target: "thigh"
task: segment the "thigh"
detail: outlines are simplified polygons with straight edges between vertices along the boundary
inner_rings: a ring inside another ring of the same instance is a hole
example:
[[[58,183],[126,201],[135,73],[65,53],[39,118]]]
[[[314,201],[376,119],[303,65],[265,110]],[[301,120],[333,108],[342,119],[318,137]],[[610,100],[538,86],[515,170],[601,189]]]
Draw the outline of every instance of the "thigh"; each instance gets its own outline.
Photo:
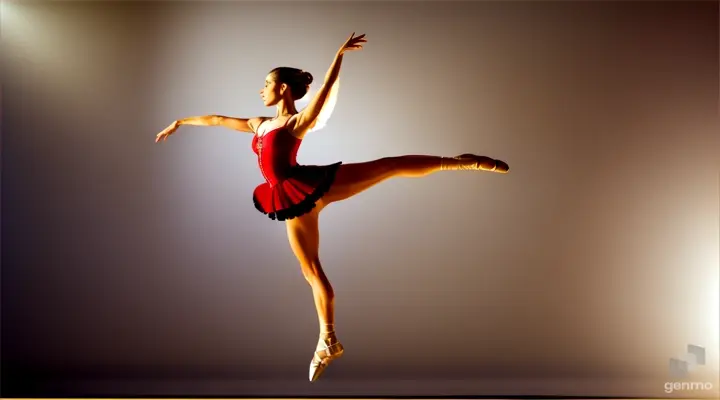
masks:
[[[290,245],[293,252],[302,266],[308,266],[314,263],[318,260],[319,252],[319,238],[318,215],[321,207],[318,206],[310,212],[301,216],[286,221],[287,232]]]
[[[393,176],[393,158],[383,158],[381,159],[359,163],[341,164],[336,174],[335,180],[330,189],[323,198],[323,206],[334,202],[343,200],[353,196]]]

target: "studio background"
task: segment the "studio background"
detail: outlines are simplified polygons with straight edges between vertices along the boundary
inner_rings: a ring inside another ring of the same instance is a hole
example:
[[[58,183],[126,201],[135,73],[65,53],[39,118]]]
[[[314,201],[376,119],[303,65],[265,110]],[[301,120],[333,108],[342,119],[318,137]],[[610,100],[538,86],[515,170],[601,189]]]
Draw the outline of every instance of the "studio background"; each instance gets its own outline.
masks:
[[[145,395],[494,395],[511,394],[664,396],[670,358],[684,355],[688,343],[706,346],[708,364],[692,372],[691,381],[714,382],[714,391],[694,395],[717,395],[719,251],[718,140],[718,2],[212,2],[2,2],[2,396]],[[155,145],[155,135],[176,119],[198,115],[273,116],[276,110],[263,108],[259,95],[266,74],[276,66],[293,66],[312,72],[317,90],[337,49],[351,32],[368,33],[365,50],[345,55],[337,106],[325,130],[307,135],[299,154],[300,163],[358,162],[393,155],[478,153],[508,161],[511,174],[444,172],[421,179],[394,179],[325,210],[320,218],[322,263],[336,291],[337,331],[347,351],[316,384],[307,383],[307,369],[316,343],[318,327],[311,292],[288,245],[285,227],[254,210],[251,191],[263,180],[250,146],[252,135],[218,128],[182,127],[168,141]]]

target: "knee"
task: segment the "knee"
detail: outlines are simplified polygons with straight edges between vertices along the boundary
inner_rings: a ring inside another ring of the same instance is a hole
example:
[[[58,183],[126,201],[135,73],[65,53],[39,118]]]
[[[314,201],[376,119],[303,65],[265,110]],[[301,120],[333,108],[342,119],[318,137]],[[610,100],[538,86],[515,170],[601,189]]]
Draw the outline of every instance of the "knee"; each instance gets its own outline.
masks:
[[[302,272],[305,279],[309,282],[315,279],[319,276],[320,268],[319,263],[313,262],[302,262],[301,265]]]
[[[302,268],[303,275],[307,282],[313,287],[318,286],[324,289],[331,297],[333,293],[332,288],[323,271],[319,261],[313,261],[315,262],[303,263]]]
[[[378,160],[379,170],[378,177],[382,180],[393,177],[400,176],[404,175],[407,170],[409,157],[407,156],[392,156],[388,157],[385,157]]]
[[[378,159],[378,163],[384,171],[388,172],[397,169],[402,166],[406,156],[389,156]]]

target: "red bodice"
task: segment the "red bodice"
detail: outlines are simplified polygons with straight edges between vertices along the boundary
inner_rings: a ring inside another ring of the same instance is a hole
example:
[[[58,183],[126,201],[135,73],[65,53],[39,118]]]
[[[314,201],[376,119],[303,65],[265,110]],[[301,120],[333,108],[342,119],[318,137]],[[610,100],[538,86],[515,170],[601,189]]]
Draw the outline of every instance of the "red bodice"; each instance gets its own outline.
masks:
[[[284,126],[272,130],[261,136],[255,135],[252,141],[252,146],[253,150],[258,156],[258,164],[265,180],[269,183],[271,187],[288,178],[291,168],[297,165],[296,157],[300,145],[302,141],[294,136]]]

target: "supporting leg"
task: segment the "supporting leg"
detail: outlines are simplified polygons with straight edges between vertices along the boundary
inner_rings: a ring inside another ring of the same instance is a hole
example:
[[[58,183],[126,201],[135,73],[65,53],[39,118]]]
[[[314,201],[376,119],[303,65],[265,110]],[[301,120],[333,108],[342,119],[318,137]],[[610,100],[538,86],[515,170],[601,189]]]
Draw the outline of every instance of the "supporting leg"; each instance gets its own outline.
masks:
[[[318,211],[314,210],[300,217],[286,221],[288,236],[291,247],[301,266],[304,277],[311,286],[320,328],[320,335],[316,351],[311,362],[309,376],[310,381],[316,381],[320,375],[333,359],[340,357],[345,350],[337,339],[334,327],[334,291],[322,268],[319,258],[319,246]]]

